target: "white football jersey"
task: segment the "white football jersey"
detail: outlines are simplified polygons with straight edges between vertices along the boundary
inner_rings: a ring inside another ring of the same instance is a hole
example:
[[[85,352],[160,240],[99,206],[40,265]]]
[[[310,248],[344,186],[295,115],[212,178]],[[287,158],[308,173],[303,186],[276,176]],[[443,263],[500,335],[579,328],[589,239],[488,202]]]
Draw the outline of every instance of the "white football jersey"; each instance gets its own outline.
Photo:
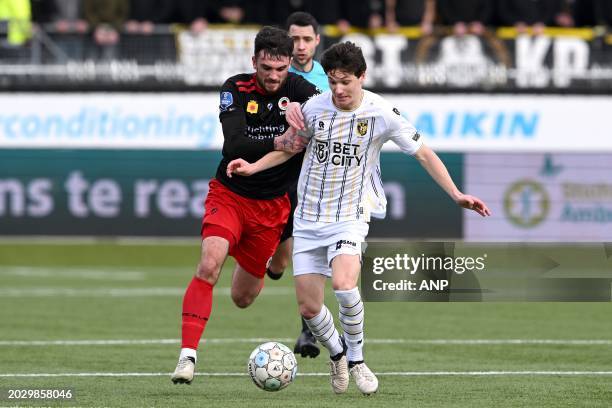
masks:
[[[382,187],[379,165],[380,152],[383,144],[390,140],[397,144],[400,149],[411,156],[420,148],[423,142],[416,130],[392,105],[377,94],[365,90],[360,106],[353,111],[343,111],[333,105],[331,92],[326,92],[310,99],[302,107],[306,129],[303,135],[311,139],[306,150],[298,185],[298,205],[293,217],[318,222],[335,222],[353,220],[369,221],[371,215],[378,215],[385,210],[386,201]]]

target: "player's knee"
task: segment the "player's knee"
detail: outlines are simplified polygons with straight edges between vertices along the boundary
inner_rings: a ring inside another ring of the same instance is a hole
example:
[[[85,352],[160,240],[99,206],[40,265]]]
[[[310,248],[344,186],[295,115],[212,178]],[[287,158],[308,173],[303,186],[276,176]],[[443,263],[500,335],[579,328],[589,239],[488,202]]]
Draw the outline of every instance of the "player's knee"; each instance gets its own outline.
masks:
[[[317,316],[321,311],[321,306],[319,305],[312,304],[306,303],[304,303],[299,305],[299,312],[300,314],[303,318],[308,320],[313,318]]]
[[[198,265],[196,274],[198,278],[206,281],[212,285],[215,285],[218,279],[221,267],[221,263],[212,258],[205,258],[207,259],[202,259]]]
[[[251,305],[254,301],[256,297],[256,295],[241,293],[235,292],[233,290],[231,296],[234,303],[237,307],[242,309],[246,308]]]
[[[339,290],[344,291],[351,290],[356,287],[356,285],[353,279],[349,277],[340,277],[334,276],[332,280],[332,286],[334,290]]]
[[[289,264],[289,256],[281,255],[282,256],[277,256],[273,257],[271,262],[269,268],[276,273],[280,273],[285,271]]]

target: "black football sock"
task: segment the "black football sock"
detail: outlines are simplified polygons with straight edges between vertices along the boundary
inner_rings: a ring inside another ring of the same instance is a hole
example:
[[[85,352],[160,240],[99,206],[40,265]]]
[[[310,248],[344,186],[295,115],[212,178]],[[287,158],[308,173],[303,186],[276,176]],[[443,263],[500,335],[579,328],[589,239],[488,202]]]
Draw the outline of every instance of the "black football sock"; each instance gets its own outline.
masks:
[[[283,272],[278,273],[272,272],[268,267],[266,271],[266,272],[269,278],[273,280],[277,280],[281,278],[283,274]]]
[[[349,361],[348,364],[349,369],[353,368],[355,365],[364,363],[364,360],[359,360],[361,361]]]
[[[310,330],[306,323],[305,319],[303,317],[301,318],[302,324],[302,332],[310,332]]]

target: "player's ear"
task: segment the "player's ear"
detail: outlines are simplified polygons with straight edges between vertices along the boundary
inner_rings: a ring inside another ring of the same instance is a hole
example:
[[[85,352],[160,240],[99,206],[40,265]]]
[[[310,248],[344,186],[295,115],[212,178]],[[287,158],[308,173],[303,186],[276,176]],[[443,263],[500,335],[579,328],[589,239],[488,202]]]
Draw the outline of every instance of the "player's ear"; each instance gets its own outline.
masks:
[[[364,71],[359,78],[358,78],[361,84],[362,86],[366,78],[366,72]]]
[[[316,44],[315,49],[320,43],[320,36],[318,33],[315,38],[315,42]]]
[[[252,56],[252,61],[254,71],[255,70],[257,70],[256,61],[256,56],[254,56],[256,55]]]

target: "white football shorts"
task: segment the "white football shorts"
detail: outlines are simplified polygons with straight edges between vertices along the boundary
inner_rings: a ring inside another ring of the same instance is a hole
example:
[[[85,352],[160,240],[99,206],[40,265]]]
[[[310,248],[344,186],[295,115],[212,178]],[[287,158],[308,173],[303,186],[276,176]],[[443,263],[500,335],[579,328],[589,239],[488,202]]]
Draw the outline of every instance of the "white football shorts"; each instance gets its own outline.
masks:
[[[332,276],[331,262],[338,254],[362,255],[362,244],[365,240],[369,230],[369,223],[362,221],[345,221],[334,223],[317,222],[294,218],[293,269],[294,276],[313,273],[324,275],[328,277]]]

